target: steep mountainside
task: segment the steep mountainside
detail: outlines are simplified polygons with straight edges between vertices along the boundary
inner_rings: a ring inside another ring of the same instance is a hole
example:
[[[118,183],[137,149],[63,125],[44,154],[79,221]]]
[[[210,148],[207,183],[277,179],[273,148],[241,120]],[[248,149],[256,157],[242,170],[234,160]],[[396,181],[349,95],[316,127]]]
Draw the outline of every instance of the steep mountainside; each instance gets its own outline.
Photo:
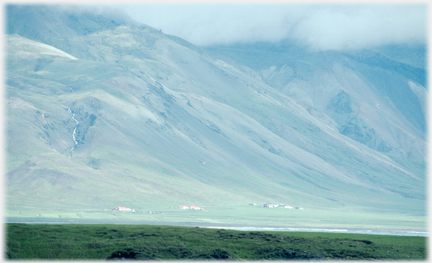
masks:
[[[211,47],[207,50],[227,56],[256,70],[264,82],[292,98],[309,110],[322,112],[336,123],[340,133],[380,152],[393,154],[416,159],[425,160],[426,110],[426,104],[427,92],[425,88],[426,78],[424,57],[425,53],[424,47],[416,46],[392,46],[377,48],[377,50],[366,50],[350,52],[342,52],[330,51],[312,52],[296,47],[290,42],[276,44],[239,45],[228,47]]]
[[[166,35],[148,26],[131,23],[124,17],[103,12],[91,13],[52,6],[7,6],[7,13],[7,166],[7,201],[9,206],[59,208],[83,207],[98,208],[116,206],[121,202],[139,207],[148,201],[174,205],[199,199],[203,205],[235,204],[251,202],[297,202],[309,207],[347,207],[359,210],[405,212],[423,215],[425,211],[425,94],[424,69],[395,59],[382,60],[383,53],[371,52],[350,53],[298,54],[273,66],[257,68],[248,63],[242,64],[201,49],[176,37]],[[398,63],[402,63],[406,69],[402,72]]]

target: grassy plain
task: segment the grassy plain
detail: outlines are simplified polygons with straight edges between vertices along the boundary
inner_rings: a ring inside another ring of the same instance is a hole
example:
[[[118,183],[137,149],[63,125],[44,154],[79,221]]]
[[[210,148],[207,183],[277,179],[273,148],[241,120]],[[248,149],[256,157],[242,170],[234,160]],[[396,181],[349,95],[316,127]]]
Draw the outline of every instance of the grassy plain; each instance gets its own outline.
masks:
[[[72,259],[76,260],[91,259],[157,259],[161,260],[178,259],[235,259],[239,260],[294,259],[384,259],[426,260],[426,237],[416,237],[352,234],[288,232],[254,231],[241,231],[217,229],[206,229],[194,227],[136,225],[90,224],[6,224],[6,258],[11,259]]]
[[[8,222],[44,222],[77,223],[97,223],[150,224],[196,226],[220,226],[259,227],[338,228],[384,230],[403,230],[426,231],[426,217],[407,214],[390,213],[348,209],[320,209],[307,207],[303,210],[280,208],[264,208],[260,206],[241,205],[211,206],[202,206],[198,204],[183,204],[187,205],[198,205],[205,210],[184,210],[170,204],[140,204],[129,203],[124,205],[135,209],[136,213],[128,212],[112,212],[111,208],[107,209],[102,208],[93,210],[87,209],[52,210],[47,209],[10,207],[7,211]]]

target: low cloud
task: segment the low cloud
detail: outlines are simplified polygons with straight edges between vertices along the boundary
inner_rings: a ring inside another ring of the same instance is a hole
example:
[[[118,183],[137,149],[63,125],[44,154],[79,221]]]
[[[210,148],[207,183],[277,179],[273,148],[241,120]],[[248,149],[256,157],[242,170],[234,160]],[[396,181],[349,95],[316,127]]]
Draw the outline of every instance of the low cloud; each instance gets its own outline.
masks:
[[[314,10],[300,23],[296,26],[292,37],[302,42],[315,49],[356,49],[389,44],[420,43],[425,43],[426,39],[426,8],[413,6],[364,6],[356,8],[348,7],[338,8],[326,7]]]
[[[165,33],[178,36],[198,46],[221,45],[240,43],[249,43],[261,41],[270,42],[276,42],[288,38],[313,49],[322,50],[357,49],[389,44],[426,43],[426,24],[427,6],[423,4],[403,5],[275,5],[185,5],[150,5],[135,5],[125,6],[125,10],[131,17],[140,22],[161,30]]]

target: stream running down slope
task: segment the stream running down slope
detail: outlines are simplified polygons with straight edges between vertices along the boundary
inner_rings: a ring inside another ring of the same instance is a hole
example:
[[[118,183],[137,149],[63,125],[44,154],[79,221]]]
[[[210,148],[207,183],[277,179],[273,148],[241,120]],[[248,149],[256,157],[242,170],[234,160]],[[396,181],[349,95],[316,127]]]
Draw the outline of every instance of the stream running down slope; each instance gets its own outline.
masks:
[[[74,143],[73,147],[70,149],[69,154],[69,158],[73,157],[72,156],[73,151],[77,144],[77,142],[75,136],[77,128],[79,124],[79,123],[75,117],[74,118],[75,114],[69,109],[68,108],[68,112],[72,113],[72,118],[76,123],[77,124],[74,129],[73,132],[72,136]]]

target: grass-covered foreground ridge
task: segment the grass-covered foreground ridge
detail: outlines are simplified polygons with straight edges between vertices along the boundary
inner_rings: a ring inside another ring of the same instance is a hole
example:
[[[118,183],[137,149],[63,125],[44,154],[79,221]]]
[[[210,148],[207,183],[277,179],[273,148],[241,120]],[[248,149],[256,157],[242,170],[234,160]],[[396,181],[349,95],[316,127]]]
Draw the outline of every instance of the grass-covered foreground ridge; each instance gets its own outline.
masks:
[[[426,237],[393,236],[354,234],[287,232],[255,231],[241,231],[217,229],[207,229],[194,227],[131,225],[63,224],[12,224],[6,224],[6,259],[86,259],[159,259],[163,260],[176,259],[243,259],[247,260],[284,259],[377,259],[426,260]]]

